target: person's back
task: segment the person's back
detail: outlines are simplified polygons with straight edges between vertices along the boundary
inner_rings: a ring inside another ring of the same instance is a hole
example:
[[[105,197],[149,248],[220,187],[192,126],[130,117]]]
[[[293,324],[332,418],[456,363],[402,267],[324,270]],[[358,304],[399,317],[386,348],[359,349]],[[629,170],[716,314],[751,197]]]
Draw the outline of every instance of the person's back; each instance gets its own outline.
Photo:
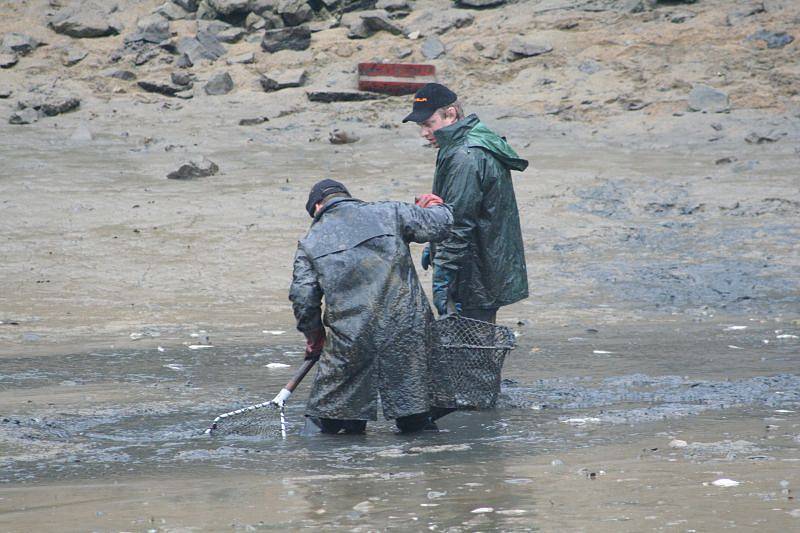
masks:
[[[368,335],[376,349],[383,343],[397,339],[382,339],[390,331],[394,336],[401,334],[394,328],[385,328],[398,316],[405,316],[410,302],[426,302],[408,250],[402,213],[406,205],[394,202],[368,203],[345,198],[329,208],[310,229],[308,235],[299,242],[301,247],[314,265],[325,299],[327,320],[332,323],[348,319],[349,332],[360,337]],[[368,318],[362,314],[365,310],[375,310]],[[352,317],[362,316],[366,319],[355,323]]]
[[[452,219],[450,209],[443,205],[424,208],[399,202],[366,203],[348,197],[332,199],[316,210],[313,223],[307,234],[298,244],[290,295],[300,330],[307,334],[327,327],[327,338],[305,414],[314,419],[341,421],[376,420],[378,393],[385,418],[397,419],[398,427],[404,430],[403,418],[418,415],[426,417],[429,406],[428,376],[429,340],[432,315],[428,302],[414,269],[408,243],[438,241],[447,237]],[[331,432],[336,432],[341,424],[333,424]],[[324,317],[321,313],[323,296],[325,304]]]

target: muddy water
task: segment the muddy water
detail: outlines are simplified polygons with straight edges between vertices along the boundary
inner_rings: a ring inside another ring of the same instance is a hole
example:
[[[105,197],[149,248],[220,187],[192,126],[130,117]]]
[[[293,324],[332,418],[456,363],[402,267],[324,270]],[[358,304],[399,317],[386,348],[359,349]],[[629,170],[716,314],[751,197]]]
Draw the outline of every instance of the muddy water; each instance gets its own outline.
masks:
[[[508,111],[488,110],[479,114],[513,141],[533,167],[516,179],[532,289],[531,299],[501,311],[499,318],[519,332],[519,346],[508,359],[500,407],[494,411],[453,414],[441,421],[442,432],[401,438],[386,420],[371,424],[366,437],[310,439],[297,435],[307,385],[301,386],[288,408],[288,439],[206,438],[201,431],[222,411],[271,398],[300,363],[301,338],[294,332],[286,294],[294,242],[309,224],[300,207],[311,182],[328,174],[342,178],[362,199],[407,199],[429,188],[433,156],[410,132],[377,125],[394,121],[396,102],[375,111],[353,106],[275,117],[267,128],[241,129],[235,123],[266,108],[244,98],[221,111],[96,103],[95,140],[84,144],[68,138],[81,119],[68,114],[54,124],[42,121],[20,135],[0,135],[3,255],[0,278],[0,530],[148,531],[295,529],[306,526],[355,530],[569,530],[602,531],[759,529],[785,531],[800,525],[800,506],[793,497],[800,481],[800,405],[797,222],[800,200],[795,169],[797,128],[776,145],[743,145],[747,116],[695,117],[680,131],[677,118],[664,118],[651,135],[614,123],[595,138],[583,130],[533,117],[501,118]],[[200,153],[216,161],[223,171],[213,178],[179,183],[163,178],[181,158]],[[335,148],[323,140],[332,124],[356,130],[362,142]],[[709,145],[689,132],[710,130],[704,122],[721,121],[730,138]],[[186,345],[200,329],[211,330],[211,349],[190,350]],[[710,484],[725,477],[740,483],[728,488]],[[284,335],[259,335],[264,328],[288,330]]]
[[[370,424],[366,437],[300,437],[305,389],[302,385],[288,406],[289,438],[207,437],[201,432],[219,412],[265,399],[278,390],[301,360],[293,333],[265,346],[230,346],[191,350],[184,346],[158,350],[101,351],[60,356],[5,358],[0,375],[2,470],[0,477],[0,524],[3,530],[16,531],[53,527],[75,530],[285,529],[312,525],[361,531],[390,528],[462,531],[494,529],[703,530],[742,526],[784,529],[798,526],[800,505],[792,498],[800,483],[800,343],[785,326],[775,320],[644,329],[564,327],[550,335],[508,320],[518,333],[519,346],[507,360],[502,398],[498,410],[453,414],[441,421],[441,432],[407,437],[396,435],[386,420]],[[709,484],[724,477],[741,483],[728,489]],[[266,363],[288,363],[289,368],[269,369]]]

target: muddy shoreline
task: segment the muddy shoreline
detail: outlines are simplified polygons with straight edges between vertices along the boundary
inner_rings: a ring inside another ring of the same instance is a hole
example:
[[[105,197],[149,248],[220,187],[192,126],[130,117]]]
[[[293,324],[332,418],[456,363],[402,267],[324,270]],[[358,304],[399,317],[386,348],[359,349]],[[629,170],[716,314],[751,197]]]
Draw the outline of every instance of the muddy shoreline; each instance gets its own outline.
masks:
[[[227,48],[230,56],[256,50],[254,63],[227,66],[237,86],[229,95],[211,96],[200,89],[222,65],[205,61],[191,68],[197,89],[189,101],[144,92],[136,84],[104,73],[125,35],[82,41],[88,57],[70,68],[61,64],[62,47],[75,44],[42,23],[43,2],[0,3],[0,34],[24,28],[45,44],[0,76],[0,162],[0,529],[4,530],[143,531],[318,529],[472,531],[797,529],[800,518],[795,492],[800,484],[800,338],[800,106],[795,42],[776,49],[747,38],[764,28],[800,37],[796,2],[707,1],[622,14],[611,0],[582,7],[558,0],[511,2],[499,9],[469,10],[474,23],[439,34],[448,52],[434,61],[440,80],[456,87],[466,106],[532,162],[527,172],[515,175],[532,297],[500,311],[498,319],[518,333],[519,346],[508,359],[500,409],[445,417],[441,433],[400,438],[385,420],[370,425],[365,438],[308,440],[296,435],[306,393],[301,386],[289,407],[290,435],[286,441],[202,438],[201,431],[221,411],[270,398],[300,363],[302,338],[295,330],[287,293],[296,241],[309,226],[303,207],[309,186],[325,176],[340,179],[362,200],[408,200],[430,189],[435,157],[413,126],[399,124],[409,105],[407,97],[323,104],[308,101],[307,91],[351,87],[357,62],[396,58],[398,49],[411,48],[407,61],[424,61],[418,40],[383,32],[356,42],[339,26],[314,33],[309,50],[265,53],[247,39]],[[8,123],[20,100],[53,90],[80,96],[78,109],[22,126]],[[267,94],[257,81],[265,71],[306,68],[308,85]],[[700,83],[726,92],[730,109],[723,112],[689,110],[690,91]],[[504,59],[512,37],[546,38],[554,46],[551,54],[511,61]],[[182,161],[205,156],[219,165],[219,174],[186,182],[166,178]],[[131,69],[140,78],[167,79],[177,67],[165,59],[135,67],[126,56],[115,68]],[[162,2],[121,3],[120,16],[128,29]],[[335,128],[359,137],[356,143],[335,145],[327,140]],[[172,22],[176,38],[195,31],[196,21]],[[419,18],[437,2],[418,0],[414,9]],[[427,288],[431,273],[419,272]]]

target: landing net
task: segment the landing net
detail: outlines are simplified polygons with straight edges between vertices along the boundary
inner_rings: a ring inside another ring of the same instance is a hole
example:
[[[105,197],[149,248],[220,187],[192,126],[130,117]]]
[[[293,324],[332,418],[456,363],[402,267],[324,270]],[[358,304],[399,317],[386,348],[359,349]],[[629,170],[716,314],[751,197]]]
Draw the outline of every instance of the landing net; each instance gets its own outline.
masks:
[[[242,435],[266,437],[286,437],[286,427],[284,411],[284,407],[272,401],[249,406],[223,414],[215,418],[211,426],[205,433],[216,436],[227,435]]]
[[[432,405],[439,407],[460,408],[490,408],[495,406],[500,389],[501,373],[506,355],[515,345],[515,339],[512,331],[507,327],[456,315],[451,315],[433,322],[433,346],[430,364],[432,399]]]

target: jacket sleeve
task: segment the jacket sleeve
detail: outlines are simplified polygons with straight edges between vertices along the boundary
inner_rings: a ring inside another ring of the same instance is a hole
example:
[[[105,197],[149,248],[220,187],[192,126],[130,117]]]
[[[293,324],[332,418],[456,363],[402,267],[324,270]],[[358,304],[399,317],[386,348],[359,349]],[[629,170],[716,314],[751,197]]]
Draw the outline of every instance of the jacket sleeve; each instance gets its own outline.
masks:
[[[447,204],[452,207],[453,217],[453,224],[450,237],[443,241],[437,248],[435,263],[440,266],[452,270],[458,270],[470,254],[470,245],[480,212],[482,201],[482,181],[481,170],[483,166],[478,151],[459,150],[455,153],[445,162],[445,166],[442,170],[446,175],[442,189],[439,194]]]
[[[403,238],[406,242],[422,243],[427,242],[440,242],[449,236],[453,218],[450,207],[446,205],[440,205],[427,208],[422,208],[412,204],[397,202],[397,213],[402,232]]]
[[[316,273],[308,257],[299,245],[294,259],[293,276],[289,297],[293,304],[293,310],[297,323],[297,329],[304,333],[322,328],[321,313],[321,307],[323,292],[319,284]]]

